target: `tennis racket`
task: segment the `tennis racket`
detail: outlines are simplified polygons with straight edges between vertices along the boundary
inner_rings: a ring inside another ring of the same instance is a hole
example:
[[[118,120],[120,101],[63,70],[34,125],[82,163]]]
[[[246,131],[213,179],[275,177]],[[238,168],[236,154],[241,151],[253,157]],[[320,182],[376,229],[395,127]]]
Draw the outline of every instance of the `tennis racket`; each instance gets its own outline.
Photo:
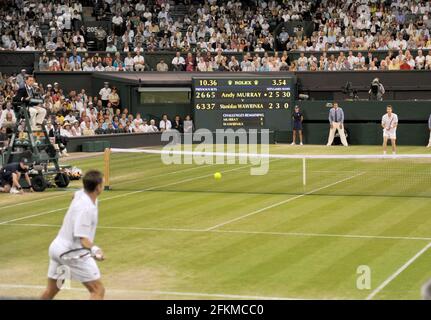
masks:
[[[392,115],[392,118],[389,124],[388,128],[385,129],[389,132],[392,128],[391,127],[393,120],[394,117]]]
[[[73,249],[65,252],[60,255],[60,259],[67,261],[73,260],[77,260],[88,257],[94,257],[94,255],[92,254],[90,249],[84,248],[76,248],[78,249]]]

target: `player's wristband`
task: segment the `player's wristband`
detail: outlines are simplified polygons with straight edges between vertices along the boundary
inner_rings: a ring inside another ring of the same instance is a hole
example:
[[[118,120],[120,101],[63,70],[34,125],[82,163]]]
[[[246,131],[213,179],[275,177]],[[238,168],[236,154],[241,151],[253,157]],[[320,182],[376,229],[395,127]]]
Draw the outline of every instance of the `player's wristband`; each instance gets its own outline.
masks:
[[[101,252],[101,249],[95,245],[93,245],[90,250],[92,255],[96,255],[100,250]]]

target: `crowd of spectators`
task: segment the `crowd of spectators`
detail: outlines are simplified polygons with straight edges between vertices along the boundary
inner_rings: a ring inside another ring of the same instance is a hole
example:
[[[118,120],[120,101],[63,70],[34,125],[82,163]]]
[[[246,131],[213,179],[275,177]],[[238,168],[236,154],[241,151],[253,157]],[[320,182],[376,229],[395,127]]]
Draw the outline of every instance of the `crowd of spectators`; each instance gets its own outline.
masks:
[[[174,71],[202,72],[221,71],[231,71],[235,72],[242,71],[248,72],[283,71],[311,71],[366,70],[431,70],[431,50],[426,50],[419,49],[413,53],[409,50],[388,51],[383,55],[373,52],[363,53],[354,51],[342,52],[332,52],[312,53],[301,52],[296,59],[292,58],[287,51],[270,53],[248,52],[241,55],[239,60],[236,55],[227,55],[220,51],[215,55],[210,52],[204,53],[197,52],[196,54],[189,53],[184,56],[179,50],[172,60],[168,61],[170,65],[163,58],[152,68],[146,63],[143,55],[138,52],[132,55],[130,52],[123,58],[118,51],[112,56],[109,52],[104,55],[97,53],[91,57],[88,53],[82,55],[74,50],[69,56],[65,52],[59,59],[55,56],[48,57],[45,53],[40,57],[39,66],[39,71],[146,71],[150,70],[159,72]]]
[[[40,51],[39,69],[45,71],[141,71],[150,70],[163,71],[174,70],[197,71],[268,71],[289,70],[293,71],[334,70],[389,70],[430,69],[431,35],[430,2],[411,0],[386,1],[382,0],[317,0],[309,1],[259,0],[241,1],[235,0],[175,1],[157,0],[153,1],[135,0],[89,0],[81,2],[70,0],[8,0],[0,8],[0,50],[31,51]],[[96,30],[94,39],[90,39],[82,24],[85,6],[92,6],[95,19],[109,21],[111,28]],[[178,52],[172,60],[162,59],[150,67],[145,60],[145,54],[162,50]],[[292,21],[303,21],[312,25],[311,33],[301,27],[292,28],[279,27],[283,22],[288,23]],[[294,60],[288,52],[303,52],[304,56]],[[245,60],[231,58],[230,53],[242,53]],[[390,51],[383,59],[376,56],[378,51]],[[98,54],[88,53],[94,50],[105,51]],[[177,14],[180,6],[185,14]],[[280,53],[273,57],[274,50]],[[91,42],[96,46],[89,48]]]
[[[431,49],[430,29],[431,25],[430,12],[430,2],[423,0],[399,0],[395,1],[379,0],[314,0],[310,1],[300,0],[289,1],[283,0],[255,0],[245,1],[233,0],[175,1],[186,5],[186,15],[173,14],[178,5],[171,7],[170,2],[166,0],[146,1],[140,0],[93,0],[86,3],[94,7],[94,14],[98,20],[109,20],[111,28],[100,33],[99,50],[114,52],[140,51],[142,53],[163,50],[190,52],[194,49],[198,51],[227,52],[240,52],[297,50],[304,51]],[[6,50],[48,51],[87,50],[88,38],[82,25],[83,7],[79,1],[59,0],[50,1],[36,0],[9,0],[0,11],[1,49]],[[313,24],[312,33],[305,32],[304,28],[297,28],[291,32],[284,28],[275,32],[278,25],[292,21],[307,21]],[[41,25],[47,26],[47,30],[41,31]]]
[[[178,115],[171,121],[167,115],[161,115],[161,120],[143,118],[140,113],[131,114],[126,106],[122,105],[117,89],[106,83],[96,96],[87,95],[86,90],[65,92],[57,82],[45,85],[33,83],[33,91],[43,99],[43,104],[37,106],[46,110],[46,129],[50,132],[66,138],[81,136],[89,136],[99,134],[134,133],[148,133],[174,129],[180,132],[189,132],[193,130],[191,117],[187,116],[183,119]],[[23,72],[15,76],[0,75],[0,140],[10,133],[20,120],[16,117],[13,104],[14,98],[19,88],[25,85],[27,76],[24,69]]]

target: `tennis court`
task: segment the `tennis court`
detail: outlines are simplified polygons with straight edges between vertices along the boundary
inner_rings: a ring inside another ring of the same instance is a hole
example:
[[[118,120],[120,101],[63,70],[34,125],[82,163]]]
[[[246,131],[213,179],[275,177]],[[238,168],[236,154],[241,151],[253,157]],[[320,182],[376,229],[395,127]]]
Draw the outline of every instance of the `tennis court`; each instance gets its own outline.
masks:
[[[111,190],[102,194],[99,205],[99,222],[96,241],[105,251],[107,260],[99,264],[107,291],[105,297],[116,299],[251,299],[419,299],[421,285],[431,277],[431,201],[431,158],[387,159],[319,159],[307,158],[305,179],[303,159],[269,159],[269,173],[259,176],[250,175],[251,164],[184,164],[167,166],[162,163],[160,155],[140,153],[111,153]],[[74,191],[81,185],[75,181],[68,190],[55,190],[22,196],[0,195],[0,296],[38,297],[45,284],[48,261],[47,248],[58,231]],[[344,155],[373,155],[382,153],[379,146],[339,147],[271,145],[271,154]],[[104,165],[103,154],[66,161],[86,171],[91,168],[102,170]],[[371,273],[371,288],[362,290],[357,288],[358,266],[368,266]],[[72,289],[61,292],[59,298],[87,298],[87,294],[79,283],[72,283]],[[399,147],[398,154],[421,154],[427,151],[421,147]],[[213,178],[215,171],[222,174],[220,181]]]

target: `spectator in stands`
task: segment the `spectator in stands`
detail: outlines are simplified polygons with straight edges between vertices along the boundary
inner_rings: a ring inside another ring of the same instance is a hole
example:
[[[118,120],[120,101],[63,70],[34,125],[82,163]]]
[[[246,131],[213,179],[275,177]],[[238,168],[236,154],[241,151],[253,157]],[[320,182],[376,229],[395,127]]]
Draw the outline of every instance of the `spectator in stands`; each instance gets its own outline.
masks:
[[[168,66],[165,62],[164,59],[160,59],[160,62],[157,64],[156,69],[157,71],[161,72],[165,72],[169,71],[169,67]]]
[[[134,64],[134,70],[137,71],[144,71],[145,67],[145,60],[143,56],[142,57],[141,52],[139,49],[136,53],[135,57],[133,58]]]
[[[152,119],[151,118],[150,123],[148,127],[147,132],[151,133],[152,132],[159,132],[159,129],[157,128],[156,123],[154,119]]]
[[[82,135],[85,136],[90,136],[95,135],[95,129],[97,129],[97,125],[92,122],[91,122],[89,117],[85,117],[84,121],[81,124]]]
[[[167,131],[171,129],[172,128],[172,124],[170,120],[168,118],[167,114],[163,114],[162,116],[162,120],[159,123],[160,132],[161,131]]]
[[[117,52],[117,47],[115,46],[113,42],[109,42],[107,45],[106,49],[104,50],[107,52],[115,52],[113,53]]]
[[[241,68],[239,63],[235,56],[231,56],[231,59],[228,65],[230,71],[237,72],[235,71],[240,71]]]
[[[399,69],[402,70],[410,70],[412,69],[409,63],[408,63],[406,58],[404,58],[402,63],[400,65]]]
[[[60,71],[61,69],[61,67],[59,62],[55,56],[54,56],[50,59],[49,64],[49,71]]]
[[[123,22],[123,18],[120,13],[119,10],[112,19],[113,28],[115,35],[120,36],[121,36],[122,32]]]
[[[73,110],[69,110],[67,115],[64,117],[64,121],[68,123],[74,123],[72,122],[76,121],[76,116],[75,118],[74,112]]]
[[[105,71],[105,67],[103,66],[102,62],[98,62],[95,68],[94,67],[94,71],[102,72]]]
[[[135,62],[133,57],[132,56],[131,52],[127,52],[127,55],[124,61],[125,71],[132,71],[134,70],[134,66]]]
[[[6,128],[12,129],[16,123],[16,119],[15,114],[12,109],[11,111],[4,110],[1,115],[0,120],[0,128],[3,128],[8,129]]]
[[[194,70],[194,59],[192,53],[188,52],[190,53],[187,53],[187,56],[185,60],[185,65],[186,71],[191,72],[195,71]]]
[[[82,52],[87,52],[87,48],[86,48],[84,43],[82,41],[80,44],[79,42],[77,49],[76,48],[77,52],[84,53]]]
[[[45,52],[40,56],[39,61],[39,70],[42,71],[49,71],[49,59],[46,53]]]
[[[193,122],[190,115],[186,115],[186,116],[183,123],[183,132],[186,133],[192,133],[194,128],[193,126]]]
[[[103,70],[109,72],[116,71],[115,67],[113,66],[111,61],[109,61],[105,64],[108,64],[105,66],[105,70]]]
[[[420,48],[417,53],[419,53],[418,54],[415,59],[415,66],[417,70],[420,70],[425,68],[425,59],[426,59],[424,55],[423,56],[423,52]]]
[[[142,123],[138,123],[134,126],[136,127],[136,132],[143,133],[149,132],[149,127],[147,123],[147,121],[148,120],[144,119],[143,118]]]
[[[115,71],[125,71],[125,67],[124,63],[121,58],[121,56],[119,52],[116,52],[115,55],[115,59],[113,63],[113,68],[114,66]]]
[[[197,64],[196,71],[198,71],[203,72],[208,71],[207,63],[204,58],[205,57],[199,57],[199,60]]]
[[[65,121],[62,128],[60,130],[60,135],[63,137],[71,137],[73,136],[73,132],[71,128],[72,128],[71,124],[69,122]]]
[[[123,112],[121,115],[121,119],[120,117],[119,122],[124,128],[126,126],[127,122],[127,114]]]
[[[179,115],[176,115],[172,124],[172,129],[176,130],[181,133],[183,132],[183,124],[181,119]]]
[[[72,55],[69,57],[68,62],[70,64],[74,64],[72,63],[77,62],[79,64],[83,63],[82,62],[82,59],[80,55],[78,54],[76,49],[75,48],[72,52]]]
[[[181,57],[181,53],[178,51],[172,61],[173,70],[176,71],[181,71],[185,70],[185,61],[183,57]]]

